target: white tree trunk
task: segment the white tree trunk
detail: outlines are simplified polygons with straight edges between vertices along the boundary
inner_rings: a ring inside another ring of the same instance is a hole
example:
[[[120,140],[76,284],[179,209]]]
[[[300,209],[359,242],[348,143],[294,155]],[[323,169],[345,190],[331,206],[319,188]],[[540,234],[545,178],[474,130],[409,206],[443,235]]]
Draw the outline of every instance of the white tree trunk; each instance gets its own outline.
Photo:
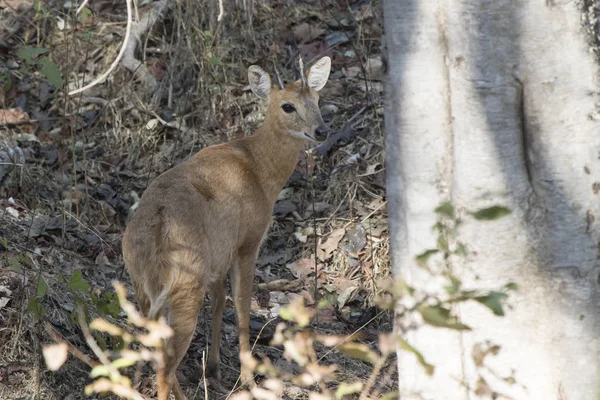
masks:
[[[430,227],[437,221],[433,209],[447,200],[459,208],[474,210],[493,205],[507,205],[513,214],[493,222],[481,222],[465,216],[459,237],[469,246],[470,254],[459,268],[468,285],[492,289],[511,280],[519,284],[520,290],[509,298],[510,309],[504,318],[495,317],[479,304],[460,306],[461,319],[474,329],[470,334],[425,327],[406,338],[437,368],[433,377],[427,377],[411,353],[399,352],[399,373],[402,398],[449,399],[491,398],[468,393],[458,382],[464,380],[474,389],[478,372],[485,376],[493,391],[512,399],[598,400],[600,389],[600,127],[595,119],[598,105],[598,69],[588,44],[577,2],[564,0],[388,0],[383,2],[389,70],[386,99],[386,130],[387,184],[394,271],[416,286],[428,287],[428,276],[417,267],[413,257],[436,244]],[[474,344],[488,339],[502,347],[498,355],[487,358],[485,363],[500,376],[509,376],[514,370],[515,386],[474,365],[470,355]],[[469,281],[469,269],[479,275],[479,281]]]

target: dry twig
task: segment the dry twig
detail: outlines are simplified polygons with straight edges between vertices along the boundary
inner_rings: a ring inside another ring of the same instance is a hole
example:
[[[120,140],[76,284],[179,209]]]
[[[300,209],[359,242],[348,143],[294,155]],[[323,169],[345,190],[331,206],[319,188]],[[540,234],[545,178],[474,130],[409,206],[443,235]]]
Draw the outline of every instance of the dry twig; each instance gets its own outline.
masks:
[[[132,29],[133,35],[130,36],[124,46],[125,49],[122,62],[123,66],[129,70],[140,79],[146,92],[152,93],[156,88],[158,83],[156,79],[142,61],[138,60],[135,56],[135,52],[139,43],[141,43],[141,36],[149,31],[154,24],[163,17],[166,12],[172,7],[172,0],[160,0],[154,4],[154,7],[147,12],[139,21],[135,23]]]
[[[108,76],[116,67],[119,63],[123,57],[126,50],[127,43],[131,42],[129,41],[130,37],[132,22],[132,14],[131,10],[132,6],[132,0],[126,0],[127,8],[127,24],[125,38],[122,45],[121,49],[119,53],[111,65],[106,72],[96,79],[89,84],[81,88],[72,91],[68,93],[69,97],[82,92],[104,81]],[[81,7],[85,5],[85,0]]]

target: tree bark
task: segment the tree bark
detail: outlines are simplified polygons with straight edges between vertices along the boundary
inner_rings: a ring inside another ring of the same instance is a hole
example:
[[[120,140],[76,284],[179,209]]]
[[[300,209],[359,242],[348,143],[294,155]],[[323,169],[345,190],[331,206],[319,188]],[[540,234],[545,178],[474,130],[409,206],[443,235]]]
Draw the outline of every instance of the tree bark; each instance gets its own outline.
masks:
[[[430,287],[429,277],[413,262],[416,255],[436,245],[431,226],[436,223],[435,207],[449,200],[460,210],[474,210],[498,204],[511,208],[511,215],[494,222],[478,222],[466,214],[458,234],[470,249],[468,257],[454,266],[467,286],[492,289],[511,280],[519,284],[520,290],[509,298],[512,309],[501,319],[479,305],[461,304],[458,312],[473,331],[465,334],[426,326],[406,337],[437,368],[433,377],[427,377],[411,353],[399,352],[399,373],[402,398],[461,399],[491,398],[468,391],[461,381],[473,390],[482,375],[493,392],[514,399],[596,400],[600,392],[600,172],[600,131],[596,120],[599,88],[598,67],[591,53],[577,2],[562,0],[427,0],[386,0],[384,6],[388,68],[385,119],[388,204],[394,273],[417,287]],[[476,365],[471,357],[474,344],[487,340],[502,346],[498,355],[486,358],[486,368]],[[502,378],[514,373],[515,385]]]

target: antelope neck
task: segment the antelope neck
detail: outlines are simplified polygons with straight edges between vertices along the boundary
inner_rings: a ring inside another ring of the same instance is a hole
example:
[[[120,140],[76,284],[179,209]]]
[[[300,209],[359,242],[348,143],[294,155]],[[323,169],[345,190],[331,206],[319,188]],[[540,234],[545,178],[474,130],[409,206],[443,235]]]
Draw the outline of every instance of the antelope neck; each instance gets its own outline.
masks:
[[[263,189],[270,200],[274,201],[292,173],[298,161],[298,156],[299,152],[302,148],[304,142],[291,136],[285,132],[283,127],[273,121],[266,120],[249,139],[248,137],[248,148],[253,155],[256,166],[256,171]]]

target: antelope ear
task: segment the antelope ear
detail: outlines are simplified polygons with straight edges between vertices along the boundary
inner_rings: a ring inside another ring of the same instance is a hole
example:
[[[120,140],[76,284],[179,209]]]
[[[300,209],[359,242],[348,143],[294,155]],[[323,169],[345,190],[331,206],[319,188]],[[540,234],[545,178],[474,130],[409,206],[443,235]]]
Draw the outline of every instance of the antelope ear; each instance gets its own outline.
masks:
[[[315,63],[309,70],[307,74],[307,82],[308,86],[316,90],[316,91],[320,91],[325,85],[328,79],[330,72],[331,65],[331,61],[330,57],[326,56]]]
[[[255,65],[251,65],[248,70],[248,76],[250,87],[253,93],[258,97],[264,100],[268,100],[271,89],[271,80],[269,76],[263,69]]]

